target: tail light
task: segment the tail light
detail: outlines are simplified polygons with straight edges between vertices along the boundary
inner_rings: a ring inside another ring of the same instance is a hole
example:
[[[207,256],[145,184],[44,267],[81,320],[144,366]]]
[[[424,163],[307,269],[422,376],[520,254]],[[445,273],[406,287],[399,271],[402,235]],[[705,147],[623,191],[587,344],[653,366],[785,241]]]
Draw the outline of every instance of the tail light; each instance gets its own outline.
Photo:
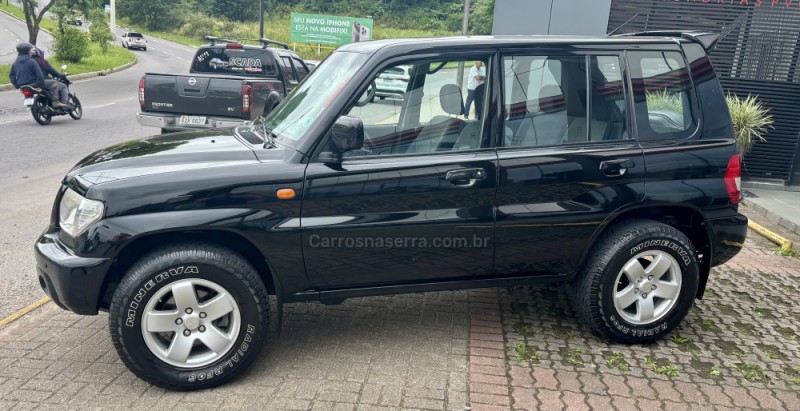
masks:
[[[248,113],[251,111],[252,103],[252,87],[249,85],[242,85],[242,113]]]
[[[724,175],[724,179],[730,202],[735,205],[739,203],[741,198],[741,158],[739,154],[736,154],[731,157],[729,161]]]
[[[25,89],[21,91],[23,95],[27,98],[35,96],[34,95],[34,93],[29,89]]]
[[[227,49],[243,49],[243,44],[239,43],[227,43],[226,46]]]
[[[142,77],[139,82],[138,95],[139,102],[142,110],[145,110],[145,77]]]

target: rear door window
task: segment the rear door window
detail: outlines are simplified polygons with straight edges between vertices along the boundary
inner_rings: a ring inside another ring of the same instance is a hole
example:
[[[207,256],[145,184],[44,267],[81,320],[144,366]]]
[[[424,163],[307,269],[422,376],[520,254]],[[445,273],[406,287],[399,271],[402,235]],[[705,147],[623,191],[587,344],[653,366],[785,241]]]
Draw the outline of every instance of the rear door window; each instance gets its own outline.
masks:
[[[191,69],[191,73],[203,73],[233,75],[260,76],[274,75],[276,71],[275,65],[269,54],[262,49],[207,48],[199,49],[192,62]]]
[[[309,72],[306,68],[302,61],[296,58],[293,58],[293,61],[296,72],[298,79],[298,81],[301,81],[307,76]]]
[[[297,83],[298,81],[297,77],[294,72],[292,65],[291,58],[283,56],[279,59],[281,59],[281,64],[285,75],[288,80],[293,83]]]

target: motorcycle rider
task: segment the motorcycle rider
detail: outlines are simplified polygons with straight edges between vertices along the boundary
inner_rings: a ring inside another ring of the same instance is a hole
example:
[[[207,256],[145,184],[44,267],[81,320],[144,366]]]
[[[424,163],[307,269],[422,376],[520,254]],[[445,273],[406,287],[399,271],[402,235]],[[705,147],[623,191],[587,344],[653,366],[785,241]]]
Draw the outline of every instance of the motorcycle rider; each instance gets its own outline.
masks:
[[[45,77],[44,81],[53,105],[53,107],[72,107],[69,104],[69,92],[67,86],[64,82],[55,80],[59,78],[66,81],[66,75],[58,72],[50,64],[44,57],[44,51],[38,47],[34,47],[31,51],[31,58],[38,64],[40,69]],[[46,78],[49,74],[50,78]]]
[[[12,65],[9,75],[10,81],[15,88],[18,89],[24,86],[30,86],[40,90],[46,87],[43,74],[38,64],[30,57],[31,51],[34,47],[32,44],[24,42],[17,44],[16,49],[18,53],[18,57]]]

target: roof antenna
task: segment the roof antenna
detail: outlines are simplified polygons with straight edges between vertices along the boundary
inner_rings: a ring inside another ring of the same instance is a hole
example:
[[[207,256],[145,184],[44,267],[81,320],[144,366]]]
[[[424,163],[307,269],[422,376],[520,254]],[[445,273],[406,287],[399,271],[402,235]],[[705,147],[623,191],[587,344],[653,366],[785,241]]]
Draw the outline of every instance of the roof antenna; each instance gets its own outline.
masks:
[[[636,14],[619,26],[607,34],[607,36],[609,36],[613,35],[619,30],[639,15],[637,12]]]

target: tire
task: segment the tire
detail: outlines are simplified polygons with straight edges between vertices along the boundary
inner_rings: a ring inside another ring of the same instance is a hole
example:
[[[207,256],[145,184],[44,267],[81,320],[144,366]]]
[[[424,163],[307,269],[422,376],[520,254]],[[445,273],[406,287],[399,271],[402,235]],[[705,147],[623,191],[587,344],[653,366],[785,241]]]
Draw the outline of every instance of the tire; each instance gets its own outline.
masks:
[[[50,124],[52,117],[50,113],[47,105],[43,99],[36,99],[31,109],[32,116],[37,123],[41,125],[46,125]]]
[[[601,236],[586,262],[584,272],[575,282],[575,306],[579,317],[596,333],[612,341],[624,343],[649,343],[660,339],[677,327],[687,314],[693,303],[699,283],[699,264],[694,246],[684,234],[673,227],[650,220],[631,220],[612,227]]]
[[[72,106],[76,107],[68,112],[71,118],[77,120],[81,119],[82,115],[82,106],[78,98],[73,94],[69,94],[69,104],[74,105]]]
[[[269,300],[266,287],[253,267],[239,255],[221,246],[203,243],[173,245],[144,256],[130,268],[114,292],[109,312],[109,328],[112,341],[120,358],[129,369],[141,379],[162,388],[181,391],[203,389],[223,384],[239,376],[254,362],[263,346],[269,323]],[[205,319],[220,316],[210,321]]]

